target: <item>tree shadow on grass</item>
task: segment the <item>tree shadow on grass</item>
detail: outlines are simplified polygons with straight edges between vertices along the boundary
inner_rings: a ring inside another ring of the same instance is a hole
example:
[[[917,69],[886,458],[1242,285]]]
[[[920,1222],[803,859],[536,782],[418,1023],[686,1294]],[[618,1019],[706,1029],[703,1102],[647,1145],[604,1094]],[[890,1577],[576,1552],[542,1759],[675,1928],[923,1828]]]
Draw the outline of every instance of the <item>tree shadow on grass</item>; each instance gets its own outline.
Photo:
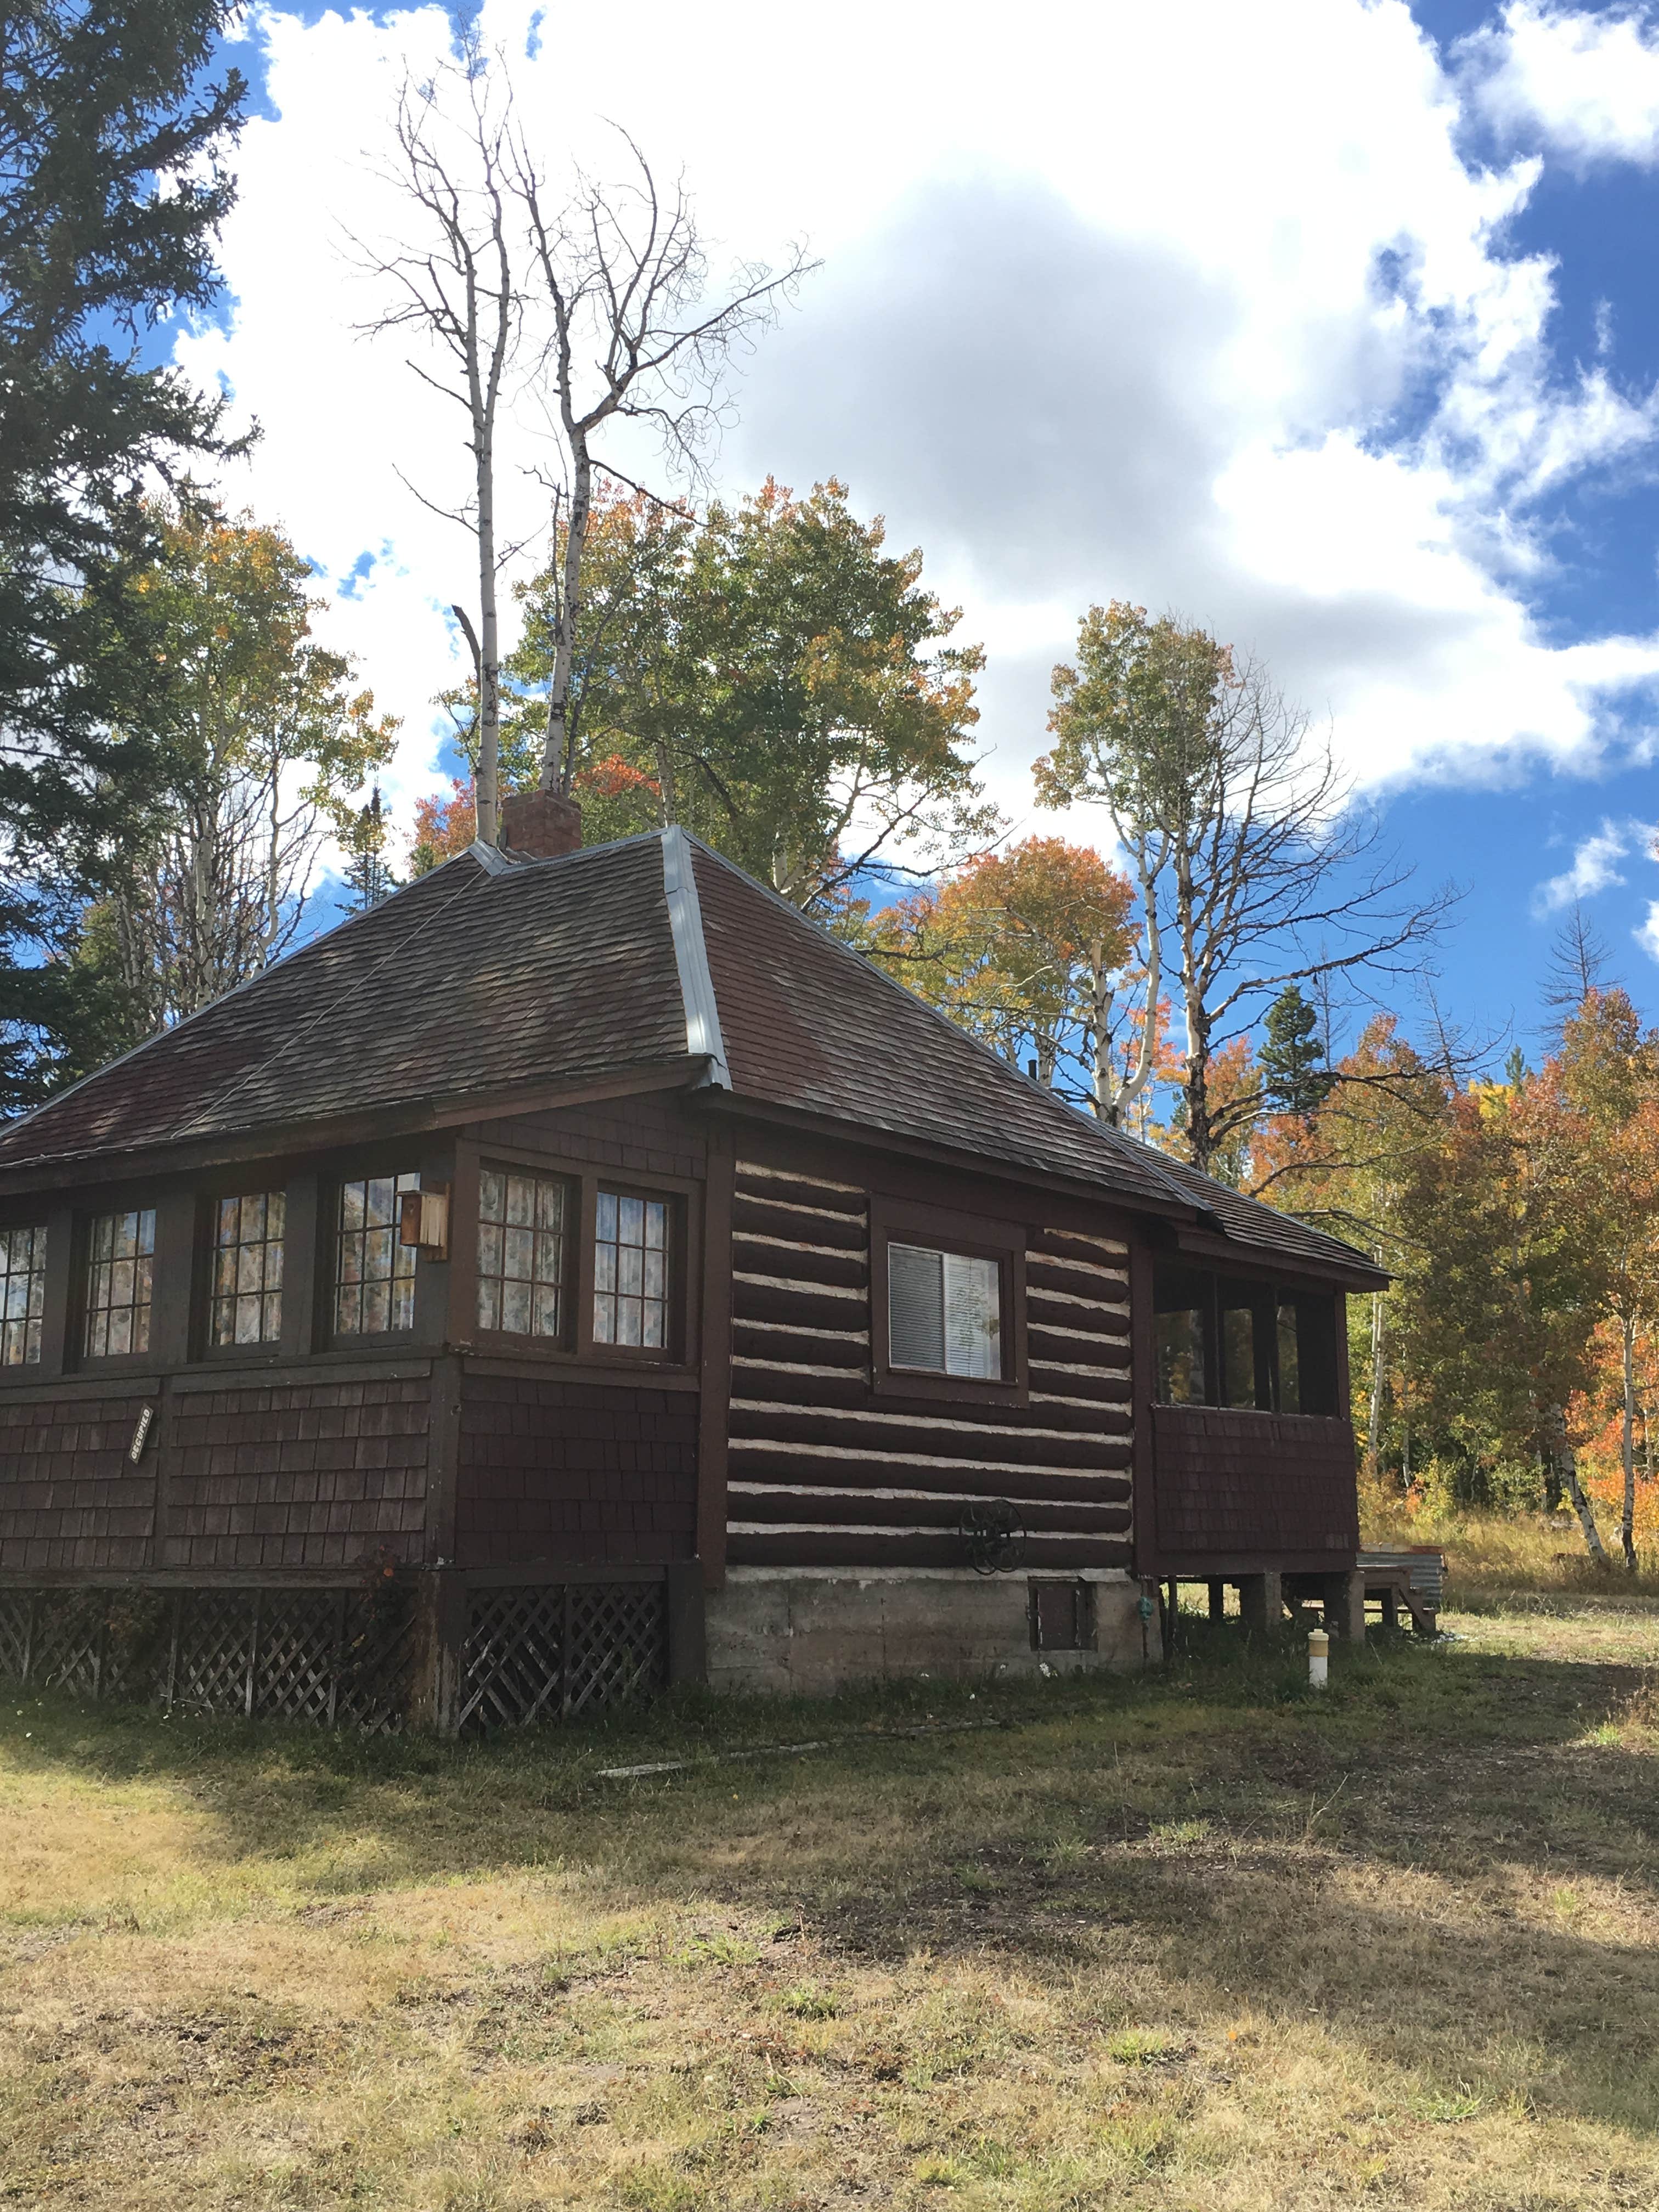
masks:
[[[15,1773],[120,1794],[156,1784],[194,1816],[179,1850],[191,1877],[234,1871],[241,1910],[263,1893],[277,1915],[402,1887],[522,1874],[561,1860],[588,1869],[590,1899],[673,1914],[714,1898],[751,1915],[794,1916],[842,1955],[897,1967],[923,1948],[939,1960],[994,1960],[1097,2007],[1127,1955],[1152,1963],[1170,2008],[1197,2027],[1239,2015],[1322,2033],[1480,2101],[1513,2099],[1651,2134],[1659,2113],[1659,1958],[1645,1935],[1659,1920],[1659,1760],[1627,1723],[1650,1679],[1642,1669],[1399,1645],[1340,1655],[1328,1698],[1309,1696],[1297,1654],[1241,1651],[1220,1632],[1157,1678],[1061,1682],[1020,1690],[928,1684],[795,1706],[689,1697],[594,1726],[462,1745],[315,1735],[14,1698],[0,1711],[0,1744]],[[807,1758],[697,1765],[684,1775],[619,1785],[597,1779],[598,1766],[840,1735],[850,1739]],[[1593,1903],[1576,1926],[1574,1885],[1617,1887],[1619,1910]],[[986,1719],[1008,1724],[917,1736],[872,1732]]]

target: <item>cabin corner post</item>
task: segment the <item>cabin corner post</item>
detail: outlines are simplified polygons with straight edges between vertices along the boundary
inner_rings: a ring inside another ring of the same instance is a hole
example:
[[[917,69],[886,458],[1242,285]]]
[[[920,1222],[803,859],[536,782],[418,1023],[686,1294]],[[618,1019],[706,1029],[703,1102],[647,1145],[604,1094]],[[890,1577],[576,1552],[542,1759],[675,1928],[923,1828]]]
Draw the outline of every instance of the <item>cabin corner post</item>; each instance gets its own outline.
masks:
[[[462,1675],[467,1621],[468,1595],[465,1575],[457,1568],[427,1568],[416,1578],[414,1652],[410,1670],[407,1713],[410,1726],[424,1732],[452,1737],[459,1733]]]
[[[729,1430],[732,1382],[732,1236],[735,1148],[731,1130],[717,1124],[709,1129],[702,1244],[697,1462],[696,1547],[705,1590],[718,1590],[725,1585],[727,1547]]]
[[[705,1597],[702,1572],[697,1561],[671,1563],[665,1574],[666,1641],[666,1680],[669,1687],[706,1683],[708,1672]]]
[[[458,1355],[447,1352],[432,1360],[428,1425],[425,1522],[422,1561],[428,1567],[447,1567],[456,1563],[458,1547],[462,1379],[462,1360]]]
[[[1137,1237],[1129,1243],[1131,1338],[1131,1418],[1133,1544],[1133,1571],[1144,1582],[1157,1577],[1158,1561],[1153,1406],[1156,1396],[1157,1370],[1154,1310],[1153,1255],[1149,1244]]]

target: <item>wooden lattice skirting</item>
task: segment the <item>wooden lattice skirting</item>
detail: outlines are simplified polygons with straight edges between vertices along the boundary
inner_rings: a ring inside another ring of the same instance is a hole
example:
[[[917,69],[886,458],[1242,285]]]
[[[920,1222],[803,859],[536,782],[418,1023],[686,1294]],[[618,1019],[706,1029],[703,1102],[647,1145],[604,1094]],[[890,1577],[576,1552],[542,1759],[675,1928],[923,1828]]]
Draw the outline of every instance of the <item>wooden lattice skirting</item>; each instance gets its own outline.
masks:
[[[400,1585],[369,1593],[359,1586],[313,1589],[228,1587],[185,1589],[133,1585],[0,1589],[0,1676],[94,1699],[160,1704],[167,1708],[389,1733],[403,1728],[407,1718],[416,1645],[412,1594]]]
[[[160,1704],[167,1708],[391,1734],[407,1726],[418,1701],[422,1639],[415,1588],[399,1583],[326,1588],[109,1586],[0,1587],[0,1678],[94,1699]],[[669,1678],[670,1619],[665,1581],[499,1583],[493,1580],[459,1590],[448,1678],[454,1686],[437,1724],[470,1733],[560,1718],[659,1690]]]
[[[477,1588],[469,1592],[466,1632],[461,1656],[458,1726],[467,1732],[571,1716],[592,1705],[617,1702],[653,1692],[665,1682],[668,1668],[668,1628],[665,1585],[653,1582]]]

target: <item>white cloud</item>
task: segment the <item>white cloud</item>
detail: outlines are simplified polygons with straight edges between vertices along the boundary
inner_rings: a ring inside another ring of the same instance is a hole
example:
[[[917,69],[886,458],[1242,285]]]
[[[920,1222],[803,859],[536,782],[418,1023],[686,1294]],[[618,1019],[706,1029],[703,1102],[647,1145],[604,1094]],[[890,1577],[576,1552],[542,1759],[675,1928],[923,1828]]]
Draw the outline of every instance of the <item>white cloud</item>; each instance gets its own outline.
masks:
[[[1459,56],[1471,76],[1475,106],[1500,134],[1511,138],[1539,138],[1577,165],[1614,158],[1650,167],[1659,161],[1659,33],[1651,29],[1646,10],[1637,7],[1589,10],[1553,6],[1545,0],[1509,0],[1498,21],[1462,41]]]
[[[1650,902],[1645,921],[1632,932],[1635,940],[1656,962],[1659,962],[1659,901]]]
[[[1546,915],[1626,882],[1619,864],[1637,854],[1653,854],[1659,826],[1629,818],[1620,823],[1605,817],[1599,830],[1577,844],[1571,868],[1538,885],[1532,902],[1535,915]]]
[[[1033,0],[1013,27],[930,1],[847,0],[833,15],[730,0],[698,10],[645,0],[628,13],[562,14],[516,74],[550,157],[604,161],[613,107],[665,169],[684,161],[709,232],[734,254],[769,256],[803,233],[828,264],[747,368],[722,469],[729,485],[845,474],[861,509],[885,511],[894,540],[925,547],[930,578],[994,649],[981,728],[998,797],[1029,811],[1028,762],[1042,748],[1048,673],[1089,601],[1116,595],[1178,609],[1266,654],[1286,686],[1334,723],[1363,781],[1513,775],[1528,758],[1586,769],[1645,722],[1659,638],[1617,637],[1556,647],[1534,631],[1519,593],[1547,567],[1533,503],[1553,488],[1628,464],[1653,443],[1656,411],[1594,369],[1562,386],[1548,356],[1551,266],[1501,251],[1502,227],[1537,181],[1536,160],[1492,173],[1461,159],[1459,88],[1401,1]],[[447,48],[449,19],[432,6],[388,17],[258,15],[276,118],[249,126],[224,255],[237,306],[231,329],[180,346],[192,374],[224,376],[266,428],[246,490],[338,580],[367,549],[387,549],[330,622],[409,727],[393,799],[429,784],[437,744],[427,702],[460,667],[446,609],[468,589],[468,541],[410,498],[398,468],[437,497],[456,495],[465,477],[459,422],[419,386],[396,344],[357,335],[374,301],[337,246],[340,230],[381,234],[397,217],[370,170],[405,63],[418,75]],[[484,38],[522,55],[530,12],[521,0],[484,0]],[[502,490],[509,534],[536,526],[540,494],[509,468]],[[516,451],[532,459],[526,406]]]

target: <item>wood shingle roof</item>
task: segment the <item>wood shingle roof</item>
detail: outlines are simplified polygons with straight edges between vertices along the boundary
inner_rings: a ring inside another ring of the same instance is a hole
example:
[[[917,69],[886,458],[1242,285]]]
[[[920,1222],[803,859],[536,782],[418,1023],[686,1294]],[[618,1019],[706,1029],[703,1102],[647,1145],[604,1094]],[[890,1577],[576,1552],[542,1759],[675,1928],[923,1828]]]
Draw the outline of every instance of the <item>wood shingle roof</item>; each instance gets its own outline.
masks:
[[[384,1115],[388,1133],[422,1109],[453,1107],[653,1069],[771,1108],[1055,1176],[1180,1218],[1202,1215],[1255,1254],[1348,1271],[1370,1265],[1348,1246],[1194,1172],[1066,1105],[725,860],[677,829],[543,860],[513,860],[477,846],[0,1131],[0,1176],[91,1161],[269,1135],[274,1145],[367,1115]]]

